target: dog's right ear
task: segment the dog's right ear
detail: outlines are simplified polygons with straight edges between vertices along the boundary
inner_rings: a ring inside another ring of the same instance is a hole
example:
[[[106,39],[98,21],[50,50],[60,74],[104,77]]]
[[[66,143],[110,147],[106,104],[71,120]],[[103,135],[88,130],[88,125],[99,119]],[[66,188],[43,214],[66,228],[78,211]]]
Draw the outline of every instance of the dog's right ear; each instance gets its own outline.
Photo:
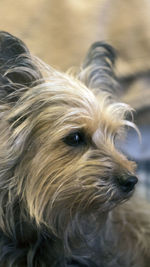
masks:
[[[23,87],[27,87],[32,86],[32,85],[37,83],[42,77],[42,76],[39,70],[34,62],[26,45],[18,38],[6,32],[2,31],[0,31],[0,99],[5,98],[7,95],[11,103],[11,95],[15,91],[20,89]],[[13,97],[13,102],[14,100],[14,95]]]
[[[111,46],[106,43],[102,42],[96,42],[94,43],[93,43],[88,52],[83,62],[80,73],[78,74],[78,78],[89,88],[93,89],[97,89],[100,91],[105,91],[111,94],[116,94],[116,91],[118,91],[119,83],[118,85],[117,79],[114,72],[114,67],[116,56],[116,54],[114,50]]]

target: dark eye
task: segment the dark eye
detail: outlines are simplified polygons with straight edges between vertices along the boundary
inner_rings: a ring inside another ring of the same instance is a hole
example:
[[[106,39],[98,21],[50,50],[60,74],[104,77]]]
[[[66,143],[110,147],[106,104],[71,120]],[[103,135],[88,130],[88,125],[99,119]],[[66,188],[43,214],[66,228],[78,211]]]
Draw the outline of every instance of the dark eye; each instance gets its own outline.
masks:
[[[83,145],[87,144],[86,143],[85,136],[83,132],[73,132],[75,133],[71,133],[63,139],[64,143],[68,144],[67,145],[75,147]]]

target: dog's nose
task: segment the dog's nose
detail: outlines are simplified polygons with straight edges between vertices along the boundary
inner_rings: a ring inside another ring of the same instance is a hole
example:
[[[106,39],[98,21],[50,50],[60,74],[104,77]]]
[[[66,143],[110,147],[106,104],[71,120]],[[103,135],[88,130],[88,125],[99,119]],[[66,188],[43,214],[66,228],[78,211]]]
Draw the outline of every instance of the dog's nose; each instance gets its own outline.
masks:
[[[138,181],[137,177],[135,176],[128,176],[127,178],[123,179],[123,178],[118,180],[120,186],[123,192],[127,192],[127,193],[133,190],[135,185]]]

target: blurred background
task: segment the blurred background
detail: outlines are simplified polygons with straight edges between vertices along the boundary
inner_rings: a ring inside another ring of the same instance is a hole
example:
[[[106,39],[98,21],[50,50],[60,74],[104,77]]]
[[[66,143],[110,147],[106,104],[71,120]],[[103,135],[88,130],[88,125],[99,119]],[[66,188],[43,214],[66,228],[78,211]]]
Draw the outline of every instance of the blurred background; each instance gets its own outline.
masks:
[[[0,0],[0,29],[10,32],[23,40],[28,46],[34,55],[38,56],[51,65],[62,70],[65,70],[70,67],[79,65],[89,46],[93,41],[99,39],[99,28],[98,30],[100,11],[103,0],[25,0]]]
[[[97,40],[105,40],[112,44],[119,52],[121,56],[118,63],[120,72],[124,74],[133,72],[133,68],[138,70],[149,67],[150,47],[150,20],[149,16],[150,4],[150,0],[74,0],[0,0],[0,29],[7,31],[19,37],[28,45],[33,54],[38,56],[51,65],[64,70],[72,66],[78,66],[81,62],[87,50],[91,43]]]
[[[128,142],[124,146],[125,153],[132,159],[136,160],[138,164],[138,173],[142,182],[144,195],[150,199],[150,137],[150,40],[150,0],[54,0],[0,0],[0,30],[7,31],[23,40],[27,45],[32,53],[45,61],[45,62],[58,69],[64,71],[71,67],[77,67],[81,64],[86,53],[89,47],[94,41],[101,40],[105,41],[114,46],[117,52],[116,72],[122,87],[122,100],[132,106],[135,110],[135,120],[142,134],[142,141],[140,145],[135,133],[130,133]]]

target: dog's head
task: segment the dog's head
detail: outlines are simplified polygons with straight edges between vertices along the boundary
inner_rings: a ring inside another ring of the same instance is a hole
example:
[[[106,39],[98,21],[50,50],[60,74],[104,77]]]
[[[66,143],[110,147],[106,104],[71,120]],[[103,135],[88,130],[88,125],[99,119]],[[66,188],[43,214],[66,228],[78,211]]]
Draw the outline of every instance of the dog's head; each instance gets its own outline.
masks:
[[[95,212],[99,214],[112,209],[115,205],[128,198],[132,192],[137,179],[134,175],[134,163],[131,162],[116,149],[115,143],[118,137],[123,134],[125,127],[133,124],[126,120],[126,116],[131,109],[125,104],[115,102],[110,99],[110,94],[102,91],[101,85],[98,92],[88,88],[89,82],[92,86],[93,73],[97,75],[97,71],[92,69],[93,60],[89,60],[85,67],[78,76],[78,79],[46,67],[47,76],[41,79],[41,73],[37,81],[37,73],[34,77],[32,69],[36,70],[40,73],[38,64],[36,68],[31,58],[28,53],[27,57],[30,64],[26,65],[26,73],[22,67],[24,63],[23,56],[19,66],[11,66],[10,69],[13,74],[14,69],[18,75],[21,73],[21,77],[28,72],[29,79],[25,84],[21,82],[21,94],[17,83],[17,88],[14,93],[16,99],[15,103],[7,101],[1,105],[2,113],[2,121],[1,125],[3,133],[1,137],[1,166],[0,177],[1,189],[9,198],[9,203],[17,198],[27,211],[35,220],[38,224],[43,223],[50,227],[56,231],[57,226],[64,223],[65,226],[75,214],[81,215],[82,214]],[[106,69],[102,63],[112,62],[112,54],[107,45],[100,44],[91,48],[107,53],[107,57],[102,53],[96,62],[97,70],[101,70],[102,76],[97,78],[104,84],[103,75],[107,75],[107,79],[112,79],[111,75],[108,75],[108,67],[111,74],[111,69],[110,64]],[[84,80],[86,75],[88,84],[84,84],[79,80]],[[37,83],[36,85],[31,83],[32,78]],[[13,99],[13,92],[11,92],[11,99]],[[16,82],[9,77],[12,83]],[[21,59],[21,54],[16,57]],[[7,69],[3,76],[6,77]],[[19,46],[18,39],[15,40]]]

